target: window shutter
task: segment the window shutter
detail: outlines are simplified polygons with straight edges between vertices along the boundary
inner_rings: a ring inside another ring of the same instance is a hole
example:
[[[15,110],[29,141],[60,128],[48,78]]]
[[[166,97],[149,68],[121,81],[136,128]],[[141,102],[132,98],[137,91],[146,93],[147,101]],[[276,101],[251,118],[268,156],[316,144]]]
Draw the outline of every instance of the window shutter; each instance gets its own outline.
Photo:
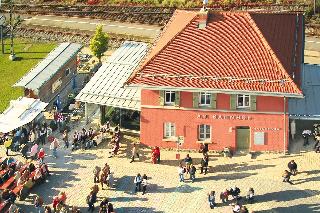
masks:
[[[254,95],[250,95],[250,110],[255,111],[256,109],[256,96]]]
[[[230,97],[230,108],[231,110],[235,110],[236,109],[237,95],[233,94],[231,94]]]
[[[199,106],[199,93],[197,92],[193,92],[193,108],[198,108]]]
[[[164,106],[164,97],[165,91],[161,90],[159,92],[159,104],[162,106]]]
[[[175,106],[180,106],[180,92],[179,91],[175,91]]]
[[[212,93],[211,96],[211,108],[216,109],[216,100],[217,94],[216,93]]]

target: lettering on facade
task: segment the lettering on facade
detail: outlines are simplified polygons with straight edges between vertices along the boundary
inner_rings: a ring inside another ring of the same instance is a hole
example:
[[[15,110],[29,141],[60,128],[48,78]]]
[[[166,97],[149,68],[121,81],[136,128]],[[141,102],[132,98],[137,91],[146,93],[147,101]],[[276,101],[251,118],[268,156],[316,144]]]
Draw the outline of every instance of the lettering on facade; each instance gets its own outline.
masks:
[[[254,130],[259,131],[278,131],[282,129],[280,128],[256,128],[255,126]]]
[[[215,115],[210,116],[206,114],[199,114],[198,113],[197,118],[202,119],[208,119],[212,118],[210,119],[225,120],[251,120],[254,119],[250,116],[242,115],[219,115],[213,114]]]

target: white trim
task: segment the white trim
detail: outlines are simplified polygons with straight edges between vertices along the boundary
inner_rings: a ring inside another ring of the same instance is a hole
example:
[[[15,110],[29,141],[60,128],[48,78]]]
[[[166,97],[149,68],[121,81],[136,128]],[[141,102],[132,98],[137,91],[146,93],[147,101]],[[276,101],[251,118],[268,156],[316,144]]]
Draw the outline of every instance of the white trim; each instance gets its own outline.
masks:
[[[250,109],[251,105],[251,99],[250,95],[242,94],[237,94],[237,98],[236,107],[240,109]],[[240,106],[238,105],[239,101],[239,96],[242,96],[243,101],[244,105],[245,105],[245,98],[248,97],[249,97],[249,104],[248,106]]]
[[[205,124],[199,124],[198,127],[198,141],[211,141],[212,135],[212,129],[211,125]],[[200,130],[200,126],[203,125],[204,127],[204,135],[205,137],[207,133],[206,131],[206,127],[209,126],[209,131],[210,137],[208,138],[204,137],[206,138],[200,138],[201,133]]]
[[[171,122],[164,122],[163,125],[164,125],[163,134],[163,139],[168,139],[175,138],[176,136],[176,127],[175,123]],[[169,134],[169,136],[166,135],[167,131],[167,123],[169,128],[168,130]],[[172,132],[172,130],[174,134],[173,135],[171,134]]]
[[[167,106],[163,106],[145,105],[141,105],[141,108],[158,109],[170,110],[174,110],[178,109],[186,111],[195,111],[212,112],[222,112],[239,113],[257,114],[276,114],[283,115],[283,112],[274,112],[256,111],[249,111],[231,110],[213,109],[201,108],[189,108],[183,107]],[[287,112],[286,114],[288,114]]]
[[[164,90],[177,91],[198,92],[205,91],[213,93],[237,94],[246,94],[250,95],[269,96],[280,97],[299,98],[304,98],[304,94],[288,93],[273,92],[259,91],[239,90],[224,89],[220,89],[200,88],[178,87],[160,86],[162,87],[157,86],[141,85],[133,84],[127,85],[127,84],[123,86],[126,88],[135,88],[137,87],[142,89],[155,90]]]
[[[208,92],[199,92],[198,95],[199,97],[198,98],[199,102],[198,100],[199,104],[198,102],[199,107],[210,107],[212,103],[211,104],[212,93]],[[201,104],[201,100],[202,94],[200,93],[205,93],[203,94],[205,97],[205,103],[207,100],[206,96],[209,95],[209,102],[211,103],[207,104]]]
[[[171,102],[172,94],[174,94],[175,96],[175,91],[167,90],[165,91],[164,92],[164,103],[165,105],[169,105],[170,106],[175,105],[175,100],[176,96],[173,101],[174,102]],[[168,92],[170,95],[170,102],[167,102],[166,100],[166,96]]]

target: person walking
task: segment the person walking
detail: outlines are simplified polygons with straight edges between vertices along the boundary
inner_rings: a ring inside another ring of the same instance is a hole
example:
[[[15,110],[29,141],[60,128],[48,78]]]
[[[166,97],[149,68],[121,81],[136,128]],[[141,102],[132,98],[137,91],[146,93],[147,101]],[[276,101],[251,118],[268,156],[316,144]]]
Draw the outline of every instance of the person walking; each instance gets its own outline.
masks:
[[[52,149],[52,156],[55,158],[57,158],[57,148],[60,146],[58,141],[55,137],[54,140],[51,142],[50,147],[51,151]]]
[[[185,159],[184,160],[184,161],[186,165],[186,172],[189,173],[190,167],[190,166],[192,163],[192,158],[188,155],[190,154],[187,154]]]
[[[226,203],[228,201],[229,193],[228,189],[225,189],[224,191],[220,193],[220,200],[223,202],[221,203]]]
[[[200,170],[201,170],[200,174],[202,174],[204,169],[204,176],[205,175],[207,174],[208,166],[209,158],[207,154],[203,154],[203,157],[201,161],[201,165]]]
[[[99,183],[99,178],[101,170],[101,168],[97,166],[96,166],[93,172],[94,174],[94,183]]]
[[[88,196],[87,197],[88,211],[89,211],[93,212],[95,207],[94,208],[94,204],[97,200],[97,194],[96,192],[92,190]]]
[[[302,135],[304,139],[304,142],[303,146],[305,146],[309,145],[309,137],[311,134],[311,130],[305,129],[307,130],[303,130]]]
[[[105,198],[101,201],[100,206],[99,213],[107,213],[108,208],[108,204],[109,202],[107,198]]]
[[[109,188],[112,188],[113,187],[113,183],[114,179],[113,176],[113,172],[110,172],[107,177],[106,181]]]
[[[37,158],[38,148],[39,147],[37,143],[34,143],[32,147],[31,146],[30,156],[32,160],[35,160]]]
[[[140,192],[141,191],[141,187],[142,179],[140,173],[138,173],[134,180],[135,186],[135,192],[139,191]]]
[[[145,173],[142,178],[142,192],[143,192],[142,194],[143,196],[146,192],[147,182],[147,177]]]
[[[216,207],[215,198],[215,191],[210,191],[212,192],[208,194],[208,199],[209,205],[211,209],[214,209],[215,205]]]
[[[63,135],[63,139],[65,146],[63,147],[68,149],[69,145],[68,136],[68,131],[66,130],[64,130]]]
[[[42,145],[46,144],[45,143],[46,134],[47,134],[46,130],[44,125],[42,125],[40,131],[40,140]]]
[[[195,177],[196,169],[194,165],[192,163],[190,166],[190,171],[189,171],[191,182],[192,180],[192,184],[195,180]]]
[[[181,162],[178,168],[178,171],[180,182],[184,182],[184,177],[185,169],[182,165]]]
[[[292,173],[287,170],[285,170],[282,176],[283,178],[283,182],[287,182],[291,184],[292,186],[293,184],[291,180],[290,182],[290,178],[292,174]]]
[[[139,159],[138,147],[136,143],[133,143],[132,153],[132,157],[130,163],[134,162],[134,159],[136,155]]]
[[[297,165],[294,160],[292,160],[288,163],[288,167],[290,171],[292,174],[293,175],[295,176],[297,173]]]
[[[253,188],[249,188],[246,198],[248,202],[248,203],[252,204],[254,200],[254,189]]]
[[[38,154],[38,159],[41,164],[44,162],[45,153],[43,148],[41,148]]]
[[[42,213],[43,211],[43,200],[40,196],[36,195],[34,202],[34,206],[36,207],[38,213]]]
[[[6,149],[6,155],[9,156],[9,150],[12,144],[12,139],[6,138],[5,143],[4,141],[4,145]]]

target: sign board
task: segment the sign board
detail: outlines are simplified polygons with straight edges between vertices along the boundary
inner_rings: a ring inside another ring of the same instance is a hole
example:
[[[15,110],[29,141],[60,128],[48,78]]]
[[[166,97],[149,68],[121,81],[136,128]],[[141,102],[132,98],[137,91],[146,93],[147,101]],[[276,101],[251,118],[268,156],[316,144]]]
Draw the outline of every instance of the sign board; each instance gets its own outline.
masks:
[[[180,144],[178,145],[182,145],[184,142],[184,136],[178,136],[178,140],[176,141]]]
[[[254,132],[254,144],[257,145],[264,145],[265,143],[265,132]]]
[[[57,81],[52,84],[52,93],[53,93],[61,86],[62,82],[61,78],[60,77]]]

